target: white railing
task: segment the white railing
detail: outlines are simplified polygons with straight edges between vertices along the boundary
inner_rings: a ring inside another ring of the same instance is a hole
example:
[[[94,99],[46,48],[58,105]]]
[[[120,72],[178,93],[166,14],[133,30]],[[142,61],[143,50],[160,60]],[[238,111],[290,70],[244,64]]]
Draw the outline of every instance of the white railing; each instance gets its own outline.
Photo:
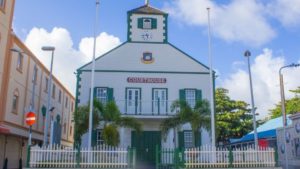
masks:
[[[211,146],[200,146],[202,147],[195,148],[185,149],[184,154],[184,159],[186,168],[216,168],[239,167],[275,167],[276,162],[275,161],[275,152],[273,148],[259,148],[259,150],[255,150],[254,148],[250,147],[246,147],[237,149],[229,150],[226,148],[214,148]]]
[[[131,149],[106,146],[101,146],[93,147],[90,151],[86,148],[82,148],[80,151],[76,149],[70,148],[63,148],[62,146],[54,145],[53,146],[43,147],[32,147],[30,153],[30,168],[74,168],[78,167],[83,168],[132,168],[133,166],[134,153]]]

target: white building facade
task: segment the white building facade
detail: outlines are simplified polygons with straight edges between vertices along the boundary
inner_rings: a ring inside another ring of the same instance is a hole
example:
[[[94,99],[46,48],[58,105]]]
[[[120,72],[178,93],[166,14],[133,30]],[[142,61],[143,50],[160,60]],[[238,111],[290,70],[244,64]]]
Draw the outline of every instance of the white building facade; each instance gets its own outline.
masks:
[[[189,124],[183,125],[179,131],[170,131],[166,139],[163,139],[159,127],[162,120],[170,117],[176,113],[171,111],[171,104],[176,100],[186,100],[189,104],[193,106],[197,99],[205,99],[210,100],[210,83],[209,68],[174,46],[168,42],[168,27],[167,23],[168,15],[164,12],[147,5],[128,11],[128,37],[127,41],[114,49],[96,59],[95,74],[95,97],[104,102],[111,100],[115,101],[123,115],[137,118],[143,125],[143,133],[138,136],[131,129],[125,128],[120,128],[120,146],[127,147],[136,147],[138,154],[151,156],[155,159],[155,145],[163,147],[172,148],[176,146],[197,146],[211,143],[210,135],[208,131],[202,129],[194,138],[191,128]],[[87,105],[89,101],[91,72],[92,64],[88,63],[77,70],[77,79],[76,106]],[[102,133],[100,128],[98,133]],[[101,139],[101,136],[95,138]]]

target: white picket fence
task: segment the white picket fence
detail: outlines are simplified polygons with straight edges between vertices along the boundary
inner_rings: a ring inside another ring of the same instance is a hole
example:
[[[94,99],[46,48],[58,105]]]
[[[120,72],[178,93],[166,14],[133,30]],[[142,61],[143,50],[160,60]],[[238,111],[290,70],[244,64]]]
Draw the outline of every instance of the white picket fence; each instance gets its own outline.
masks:
[[[56,145],[44,147],[32,147],[30,154],[30,168],[74,168],[78,167],[83,168],[132,168],[134,161],[135,157],[133,157],[134,154],[132,150],[125,148],[121,148],[106,146],[105,145],[101,146],[94,147],[90,150],[83,148],[79,151],[70,147],[66,148]]]
[[[275,152],[273,148],[260,148],[256,150],[252,147],[247,147],[234,149],[230,151],[226,148],[214,148],[211,146],[200,146],[202,147],[186,149],[184,152],[185,168],[216,168],[239,167],[243,168],[246,167],[275,167],[276,162],[275,161]]]

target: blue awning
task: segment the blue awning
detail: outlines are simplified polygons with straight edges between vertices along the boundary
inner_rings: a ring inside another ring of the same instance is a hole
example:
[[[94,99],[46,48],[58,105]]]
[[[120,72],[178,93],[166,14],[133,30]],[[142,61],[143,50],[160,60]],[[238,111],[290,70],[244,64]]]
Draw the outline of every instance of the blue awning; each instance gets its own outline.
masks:
[[[282,127],[283,125],[282,121],[282,117],[277,117],[279,118],[272,119],[266,122],[262,125],[257,128],[258,135],[258,139],[275,138],[276,136],[276,129]],[[237,139],[230,139],[230,142],[231,144],[238,143],[253,141],[254,139],[254,133],[253,131],[249,133],[241,138]],[[289,126],[292,122],[288,117],[287,120]]]

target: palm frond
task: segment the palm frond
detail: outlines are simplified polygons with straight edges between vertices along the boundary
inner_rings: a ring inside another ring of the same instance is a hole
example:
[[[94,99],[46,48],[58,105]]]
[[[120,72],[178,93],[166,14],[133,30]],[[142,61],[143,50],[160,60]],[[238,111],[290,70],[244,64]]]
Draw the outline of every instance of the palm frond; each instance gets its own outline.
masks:
[[[120,118],[116,121],[116,123],[117,125],[123,127],[135,129],[138,133],[141,132],[142,125],[137,119],[129,117],[122,117]]]

